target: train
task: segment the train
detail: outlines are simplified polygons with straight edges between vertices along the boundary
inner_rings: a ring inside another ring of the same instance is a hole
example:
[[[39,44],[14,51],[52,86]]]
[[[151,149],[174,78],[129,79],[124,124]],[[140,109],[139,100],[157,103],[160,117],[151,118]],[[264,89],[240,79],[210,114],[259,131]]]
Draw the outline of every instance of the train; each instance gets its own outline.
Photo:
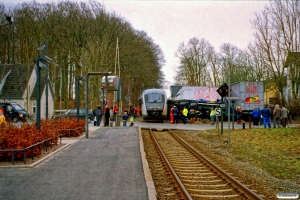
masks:
[[[162,122],[167,119],[168,110],[167,101],[167,94],[165,90],[163,89],[147,89],[142,92],[142,94],[139,98],[139,110],[140,114],[144,120],[145,121],[160,121]]]

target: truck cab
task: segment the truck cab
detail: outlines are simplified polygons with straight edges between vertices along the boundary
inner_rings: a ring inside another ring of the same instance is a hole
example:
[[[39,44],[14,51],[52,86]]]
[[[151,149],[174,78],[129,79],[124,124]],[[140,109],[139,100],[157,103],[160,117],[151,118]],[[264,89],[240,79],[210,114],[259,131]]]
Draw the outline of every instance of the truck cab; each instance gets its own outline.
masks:
[[[27,120],[26,119],[27,112],[18,104],[13,102],[7,101],[0,101],[0,106],[4,111],[4,115],[6,118],[6,120],[10,120],[14,122],[23,121]]]

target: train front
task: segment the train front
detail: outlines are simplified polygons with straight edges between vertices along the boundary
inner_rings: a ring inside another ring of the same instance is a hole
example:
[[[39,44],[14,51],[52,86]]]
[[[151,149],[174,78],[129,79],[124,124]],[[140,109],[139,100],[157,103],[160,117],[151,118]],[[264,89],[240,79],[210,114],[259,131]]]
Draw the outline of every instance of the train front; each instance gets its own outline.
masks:
[[[158,121],[162,121],[166,119],[167,112],[166,99],[166,94],[153,91],[151,92],[153,93],[148,93],[144,94],[144,98],[145,106],[144,111],[142,114],[143,119],[149,121],[147,120]]]

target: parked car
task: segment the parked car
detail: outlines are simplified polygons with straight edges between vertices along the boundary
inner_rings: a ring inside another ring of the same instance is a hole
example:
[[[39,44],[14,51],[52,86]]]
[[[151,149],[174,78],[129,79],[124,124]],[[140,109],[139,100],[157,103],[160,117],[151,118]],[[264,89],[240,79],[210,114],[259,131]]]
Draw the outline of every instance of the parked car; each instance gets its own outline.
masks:
[[[55,119],[64,118],[77,118],[77,109],[75,108],[68,110],[66,113],[57,115],[56,114]],[[85,108],[80,108],[79,111],[79,119],[85,119]],[[89,123],[94,120],[93,112],[90,110],[88,110],[88,123]]]
[[[5,116],[7,120],[12,120],[14,122],[22,121],[26,121],[26,116],[27,114],[25,110],[18,104],[13,102],[7,101],[1,101],[0,103],[0,107],[2,107]]]

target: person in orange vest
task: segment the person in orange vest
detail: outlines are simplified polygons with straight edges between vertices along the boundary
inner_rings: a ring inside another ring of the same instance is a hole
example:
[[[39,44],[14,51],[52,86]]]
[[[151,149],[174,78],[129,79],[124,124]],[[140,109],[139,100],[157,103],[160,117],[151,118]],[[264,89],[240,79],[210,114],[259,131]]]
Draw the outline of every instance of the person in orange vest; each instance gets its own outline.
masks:
[[[170,124],[174,124],[174,119],[173,110],[175,106],[172,106],[170,110]]]
[[[118,115],[118,105],[114,102],[112,110],[113,113],[113,117],[112,117],[114,121],[116,118],[117,113]]]
[[[0,116],[1,114],[4,115],[4,110],[1,106],[0,109]]]
[[[0,125],[4,124],[5,126],[7,124],[6,121],[4,114],[4,110],[1,106],[0,109]]]
[[[134,108],[134,117],[137,117],[138,115],[138,110],[135,106]]]

